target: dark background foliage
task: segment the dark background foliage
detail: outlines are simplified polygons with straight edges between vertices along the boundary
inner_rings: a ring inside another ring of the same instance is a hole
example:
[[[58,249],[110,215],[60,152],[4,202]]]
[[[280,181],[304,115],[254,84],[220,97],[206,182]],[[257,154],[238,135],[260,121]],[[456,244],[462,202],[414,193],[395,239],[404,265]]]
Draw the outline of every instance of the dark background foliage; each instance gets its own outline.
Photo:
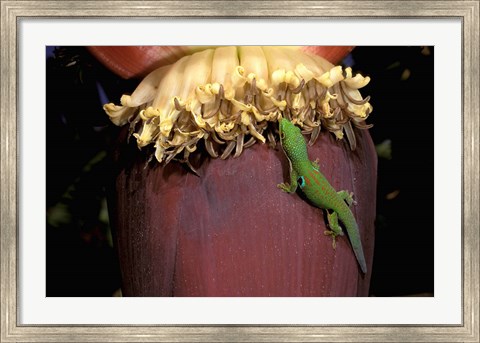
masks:
[[[47,47],[47,207],[46,211],[47,259],[47,296],[116,296],[121,285],[121,276],[110,230],[106,200],[106,187],[110,181],[108,155],[111,142],[119,131],[110,122],[102,108],[103,103],[110,101],[118,103],[121,95],[133,91],[140,80],[123,80],[109,71],[93,58],[84,47]],[[371,76],[372,82],[361,91],[363,95],[371,95],[374,111],[367,122],[375,124],[370,131],[379,156],[377,202],[376,241],[370,295],[378,296],[433,295],[433,201],[434,197],[433,188],[433,71],[434,47],[357,47],[343,62],[362,74]]]

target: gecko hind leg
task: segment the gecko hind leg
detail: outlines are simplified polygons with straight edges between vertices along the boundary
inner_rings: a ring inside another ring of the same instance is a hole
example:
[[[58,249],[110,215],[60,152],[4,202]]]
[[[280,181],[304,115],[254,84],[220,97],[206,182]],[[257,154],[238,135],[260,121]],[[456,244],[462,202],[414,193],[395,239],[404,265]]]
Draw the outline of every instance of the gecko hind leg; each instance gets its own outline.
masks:
[[[349,192],[345,190],[340,190],[342,191],[338,191],[337,193],[341,199],[342,198],[350,207],[352,204],[356,205],[357,203],[353,198],[353,192]]]
[[[331,213],[327,211],[327,217],[330,229],[331,230],[326,230],[325,229],[324,234],[332,237],[332,245],[333,249],[336,249],[336,236],[341,235],[343,235],[343,232],[338,222],[338,215],[335,211]]]

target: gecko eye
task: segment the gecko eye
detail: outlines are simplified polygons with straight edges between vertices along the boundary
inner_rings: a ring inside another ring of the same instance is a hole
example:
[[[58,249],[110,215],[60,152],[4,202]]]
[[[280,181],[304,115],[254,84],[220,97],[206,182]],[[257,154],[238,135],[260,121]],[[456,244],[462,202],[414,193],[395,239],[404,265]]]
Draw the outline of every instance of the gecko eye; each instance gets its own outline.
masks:
[[[297,182],[301,189],[302,188],[305,186],[305,180],[303,176],[300,176],[297,180]]]
[[[285,134],[282,130],[280,133],[280,137],[282,140],[285,139]]]

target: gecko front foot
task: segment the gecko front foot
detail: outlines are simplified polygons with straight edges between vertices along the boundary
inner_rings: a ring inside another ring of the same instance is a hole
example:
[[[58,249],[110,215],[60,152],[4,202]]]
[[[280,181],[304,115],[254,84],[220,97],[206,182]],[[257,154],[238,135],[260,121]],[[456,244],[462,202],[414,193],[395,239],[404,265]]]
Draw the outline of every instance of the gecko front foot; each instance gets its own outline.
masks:
[[[313,161],[311,161],[311,164],[314,169],[318,171],[319,171],[320,167],[319,162],[320,164],[320,162],[319,158],[317,158]]]
[[[279,183],[281,184],[277,184],[277,188],[278,188],[287,193],[290,193],[291,191],[291,186],[287,183]]]

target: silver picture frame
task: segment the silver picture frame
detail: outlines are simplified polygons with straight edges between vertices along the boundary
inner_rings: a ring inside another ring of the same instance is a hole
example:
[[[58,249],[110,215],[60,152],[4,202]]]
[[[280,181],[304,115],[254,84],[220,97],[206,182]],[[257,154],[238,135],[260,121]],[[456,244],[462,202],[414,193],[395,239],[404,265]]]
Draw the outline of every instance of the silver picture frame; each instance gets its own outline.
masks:
[[[337,341],[404,342],[408,341],[425,342],[480,342],[479,323],[480,284],[479,276],[480,190],[479,177],[480,143],[479,40],[479,1],[473,1],[237,1],[233,2],[225,1],[1,1],[1,94],[0,155],[1,201],[0,205],[1,301],[0,341],[5,342],[144,342],[170,341],[227,342],[284,342],[288,341],[309,342]],[[267,326],[231,325],[182,325],[178,326],[134,325],[22,325],[18,323],[18,260],[19,214],[18,184],[19,160],[18,139],[19,129],[17,113],[18,105],[18,22],[24,18],[125,17],[144,17],[147,9],[149,17],[214,18],[270,18],[301,17],[318,18],[333,17],[349,19],[358,18],[460,18],[462,22],[462,147],[463,151],[462,162],[462,305],[463,319],[461,325],[366,325],[360,326],[338,325],[271,325]]]

